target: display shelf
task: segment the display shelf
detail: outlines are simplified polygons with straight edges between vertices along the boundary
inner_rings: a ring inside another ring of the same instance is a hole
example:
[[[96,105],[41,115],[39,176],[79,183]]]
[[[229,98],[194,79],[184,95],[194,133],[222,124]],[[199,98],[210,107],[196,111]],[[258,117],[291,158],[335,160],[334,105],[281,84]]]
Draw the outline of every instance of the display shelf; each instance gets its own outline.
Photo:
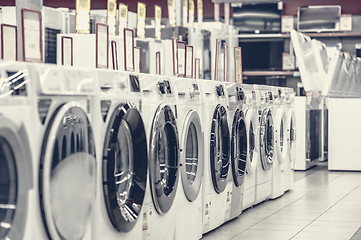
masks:
[[[244,78],[251,77],[268,76],[295,76],[295,77],[299,76],[299,72],[297,71],[243,71],[243,73],[242,73]]]
[[[272,34],[238,34],[237,36],[242,42],[242,40],[251,39],[267,39],[278,38],[282,38],[287,39],[285,38],[290,38],[290,34],[288,33],[276,33]],[[336,32],[332,33],[303,33],[311,37],[316,38],[324,38],[343,37],[361,37],[361,33],[351,32]]]

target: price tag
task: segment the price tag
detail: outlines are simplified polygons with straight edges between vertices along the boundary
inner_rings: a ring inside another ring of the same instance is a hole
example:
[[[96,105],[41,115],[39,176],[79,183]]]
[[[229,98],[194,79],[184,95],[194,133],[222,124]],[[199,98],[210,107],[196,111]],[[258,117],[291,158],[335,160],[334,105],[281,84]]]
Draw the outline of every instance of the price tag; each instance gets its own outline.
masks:
[[[160,54],[161,55],[159,51],[157,52],[156,53],[156,73],[157,75],[161,75],[161,58]]]
[[[219,22],[220,20],[220,4],[218,3],[214,3],[214,20],[215,22]]]
[[[228,81],[228,47],[226,43],[224,43],[223,46],[224,51],[223,56],[224,57],[223,62],[223,81],[226,82]]]
[[[116,31],[116,20],[117,4],[116,0],[108,0],[107,11],[107,23],[109,27],[109,34],[111,35],[115,35]]]
[[[176,25],[176,15],[175,0],[168,0],[168,11],[169,25],[173,27],[177,26]]]
[[[282,53],[282,70],[294,70],[295,68],[295,58],[293,54],[287,53]]]
[[[198,25],[201,27],[203,24],[203,0],[197,0],[197,15]]]
[[[118,49],[116,41],[112,40],[111,43],[111,52],[112,56],[111,54],[112,62],[112,68],[113,70],[117,70],[119,69],[118,64],[118,52],[117,47]]]
[[[79,33],[90,33],[90,11],[91,1],[89,0],[76,0],[76,32]]]
[[[238,83],[243,83],[242,72],[242,56],[241,47],[234,47],[234,54],[235,72],[235,82]]]
[[[3,24],[1,24],[1,58],[5,60],[12,61],[16,61],[17,59],[17,27],[13,25]]]
[[[134,71],[134,31],[131,29],[126,29],[128,28],[124,29],[124,57],[125,63],[124,63],[126,72],[127,71]]]
[[[99,68],[108,68],[108,62],[109,56],[108,58],[109,49],[108,51],[109,34],[108,25],[99,23],[97,23],[96,26],[96,67]]]
[[[119,13],[118,28],[118,32],[120,36],[124,31],[124,29],[128,27],[128,6],[124,4],[120,3],[119,6]]]
[[[41,16],[41,12],[27,9],[21,9],[23,32],[22,30],[23,52],[23,57],[24,61],[33,62],[43,62],[42,45],[42,33]]]
[[[63,36],[61,38],[61,43],[62,61],[62,65],[67,66],[73,66],[73,37]]]
[[[199,58],[195,58],[195,79],[199,79],[200,75],[200,60]]]
[[[224,6],[224,14],[225,24],[228,25],[229,25],[230,13],[230,5],[229,3],[225,3]]]
[[[178,65],[177,48],[177,40],[176,38],[172,38],[172,49],[173,65],[173,75],[176,76],[178,75]]]
[[[186,77],[191,78],[193,77],[193,46],[186,46],[187,51],[186,54]]]
[[[141,65],[141,48],[139,47],[134,47],[134,60],[135,66],[134,64],[135,70],[135,72],[140,73]]]
[[[162,10],[160,6],[156,5],[155,6],[155,39],[157,40],[161,40],[161,20]]]
[[[342,14],[340,18],[340,31],[352,31],[352,15],[350,14]]]
[[[178,76],[183,77],[187,76],[186,75],[186,42],[181,41],[177,41],[177,50],[178,68]]]
[[[183,0],[183,26],[186,27],[188,23],[188,0]]]
[[[194,0],[189,0],[189,26],[191,26],[192,27],[194,23],[194,13],[195,11]]]
[[[291,32],[294,28],[294,16],[288,16],[284,15],[283,17],[282,15],[281,27],[281,31],[284,33]]]
[[[146,4],[139,2],[138,1],[137,10],[137,37],[140,38],[145,38],[145,27],[146,9]]]

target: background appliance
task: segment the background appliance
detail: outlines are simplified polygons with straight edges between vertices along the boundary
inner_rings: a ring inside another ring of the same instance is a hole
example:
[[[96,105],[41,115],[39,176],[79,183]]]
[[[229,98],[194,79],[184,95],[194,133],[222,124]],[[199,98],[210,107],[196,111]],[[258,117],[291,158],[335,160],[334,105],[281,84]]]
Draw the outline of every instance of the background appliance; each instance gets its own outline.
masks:
[[[247,133],[247,141],[248,149],[246,167],[246,171],[244,183],[243,206],[243,210],[244,210],[252,206],[256,203],[256,177],[257,165],[261,163],[259,163],[259,137],[258,128],[259,124],[258,115],[258,109],[256,103],[256,92],[253,85],[242,84],[242,87],[245,93],[244,109],[245,113],[245,122]]]
[[[207,81],[200,81],[203,109],[203,124],[205,144],[204,150],[205,161],[203,183],[203,233],[211,231],[224,223],[226,218],[225,214],[230,211],[231,206],[230,195],[228,198],[226,189],[228,184],[229,162],[229,145],[230,141],[229,134],[229,130],[227,118],[227,100],[225,94],[224,83],[217,81],[205,80]]]
[[[322,5],[318,6],[302,6],[298,8],[297,17],[297,30],[305,32],[326,32],[339,31],[340,27],[340,23],[341,7],[340,5]]]
[[[96,202],[92,219],[92,239],[138,239],[142,238],[143,229],[143,204],[146,191],[148,163],[146,134],[142,118],[139,112],[137,104],[130,96],[132,82],[135,76],[125,73],[106,70],[98,70],[97,73],[96,95],[92,98],[91,111],[97,152],[102,154],[97,154],[97,174],[98,172]]]
[[[204,139],[201,119],[202,115],[202,104],[199,84],[197,80],[180,78],[174,78],[173,83],[176,98],[177,110],[177,121],[180,139],[180,176],[181,180],[178,183],[178,190],[174,204],[177,209],[176,220],[176,239],[200,239],[202,236],[202,200],[203,194],[202,187],[204,164]]]
[[[232,4],[233,14],[233,24],[238,28],[240,33],[277,33],[281,32],[281,21],[283,5],[282,6],[282,1],[276,1],[278,2],[246,3],[240,5],[236,4]]]
[[[258,114],[259,118],[259,136],[257,136],[259,139],[259,148],[260,164],[257,165],[256,190],[256,204],[261,202],[271,197],[272,191],[272,168],[274,160],[274,114],[272,110],[273,100],[272,87],[268,86],[259,86],[255,85],[256,92],[257,96],[257,104],[259,108]]]

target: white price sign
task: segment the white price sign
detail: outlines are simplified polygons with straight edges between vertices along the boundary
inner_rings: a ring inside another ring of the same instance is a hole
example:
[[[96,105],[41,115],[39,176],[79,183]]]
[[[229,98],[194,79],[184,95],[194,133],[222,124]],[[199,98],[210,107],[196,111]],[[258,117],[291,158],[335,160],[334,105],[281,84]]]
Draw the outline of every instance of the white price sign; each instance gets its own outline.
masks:
[[[134,31],[131,29],[124,29],[124,48],[125,66],[125,70],[128,71],[134,71]]]
[[[120,36],[123,33],[124,29],[128,27],[128,6],[124,4],[120,3],[122,4],[119,4],[119,13],[118,28],[118,32]]]
[[[186,46],[186,51],[187,49],[186,56],[186,77],[191,78],[193,77],[193,46]]]
[[[91,1],[89,0],[76,0],[76,31],[79,33],[90,33],[90,11]]]
[[[242,73],[242,52],[240,47],[234,47],[234,55],[235,73],[235,82],[237,83],[241,83],[243,82]]]
[[[141,67],[141,48],[139,47],[134,47],[134,66],[135,70],[134,70],[135,72],[140,73]]]
[[[43,62],[42,49],[42,37],[41,12],[27,9],[22,9],[21,13],[22,15],[23,37],[22,35],[23,45],[23,57],[24,61],[39,62]]]
[[[67,66],[73,66],[73,38],[71,37],[63,36],[61,37],[62,59],[62,65]]]
[[[177,42],[177,50],[178,68],[178,76],[185,77],[186,75],[186,42],[178,41]]]
[[[5,24],[1,24],[1,58],[5,60],[14,61],[18,60],[17,59],[17,27],[12,25]]]
[[[96,26],[96,67],[99,68],[108,68],[108,58],[109,60],[108,53],[108,46],[109,38],[108,29],[108,25],[99,23],[97,23]]]
[[[116,0],[108,0],[107,11],[107,23],[109,27],[109,34],[111,35],[115,35],[116,31],[116,20],[117,4]]]
[[[138,1],[137,10],[137,37],[140,38],[145,38],[145,27],[146,9],[146,4],[139,2]]]

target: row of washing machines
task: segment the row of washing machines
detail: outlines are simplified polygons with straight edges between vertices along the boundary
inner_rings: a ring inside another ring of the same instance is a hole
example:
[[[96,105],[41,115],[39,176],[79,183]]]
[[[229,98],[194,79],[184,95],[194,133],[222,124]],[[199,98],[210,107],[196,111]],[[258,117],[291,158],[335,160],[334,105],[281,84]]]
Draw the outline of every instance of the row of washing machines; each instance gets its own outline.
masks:
[[[205,233],[240,215],[243,210],[268,199],[279,197],[292,186],[293,178],[292,162],[294,155],[295,125],[293,109],[293,89],[276,87],[227,83],[216,81],[178,78],[104,70],[87,69],[17,62],[1,62],[0,70],[0,239],[199,239]]]

